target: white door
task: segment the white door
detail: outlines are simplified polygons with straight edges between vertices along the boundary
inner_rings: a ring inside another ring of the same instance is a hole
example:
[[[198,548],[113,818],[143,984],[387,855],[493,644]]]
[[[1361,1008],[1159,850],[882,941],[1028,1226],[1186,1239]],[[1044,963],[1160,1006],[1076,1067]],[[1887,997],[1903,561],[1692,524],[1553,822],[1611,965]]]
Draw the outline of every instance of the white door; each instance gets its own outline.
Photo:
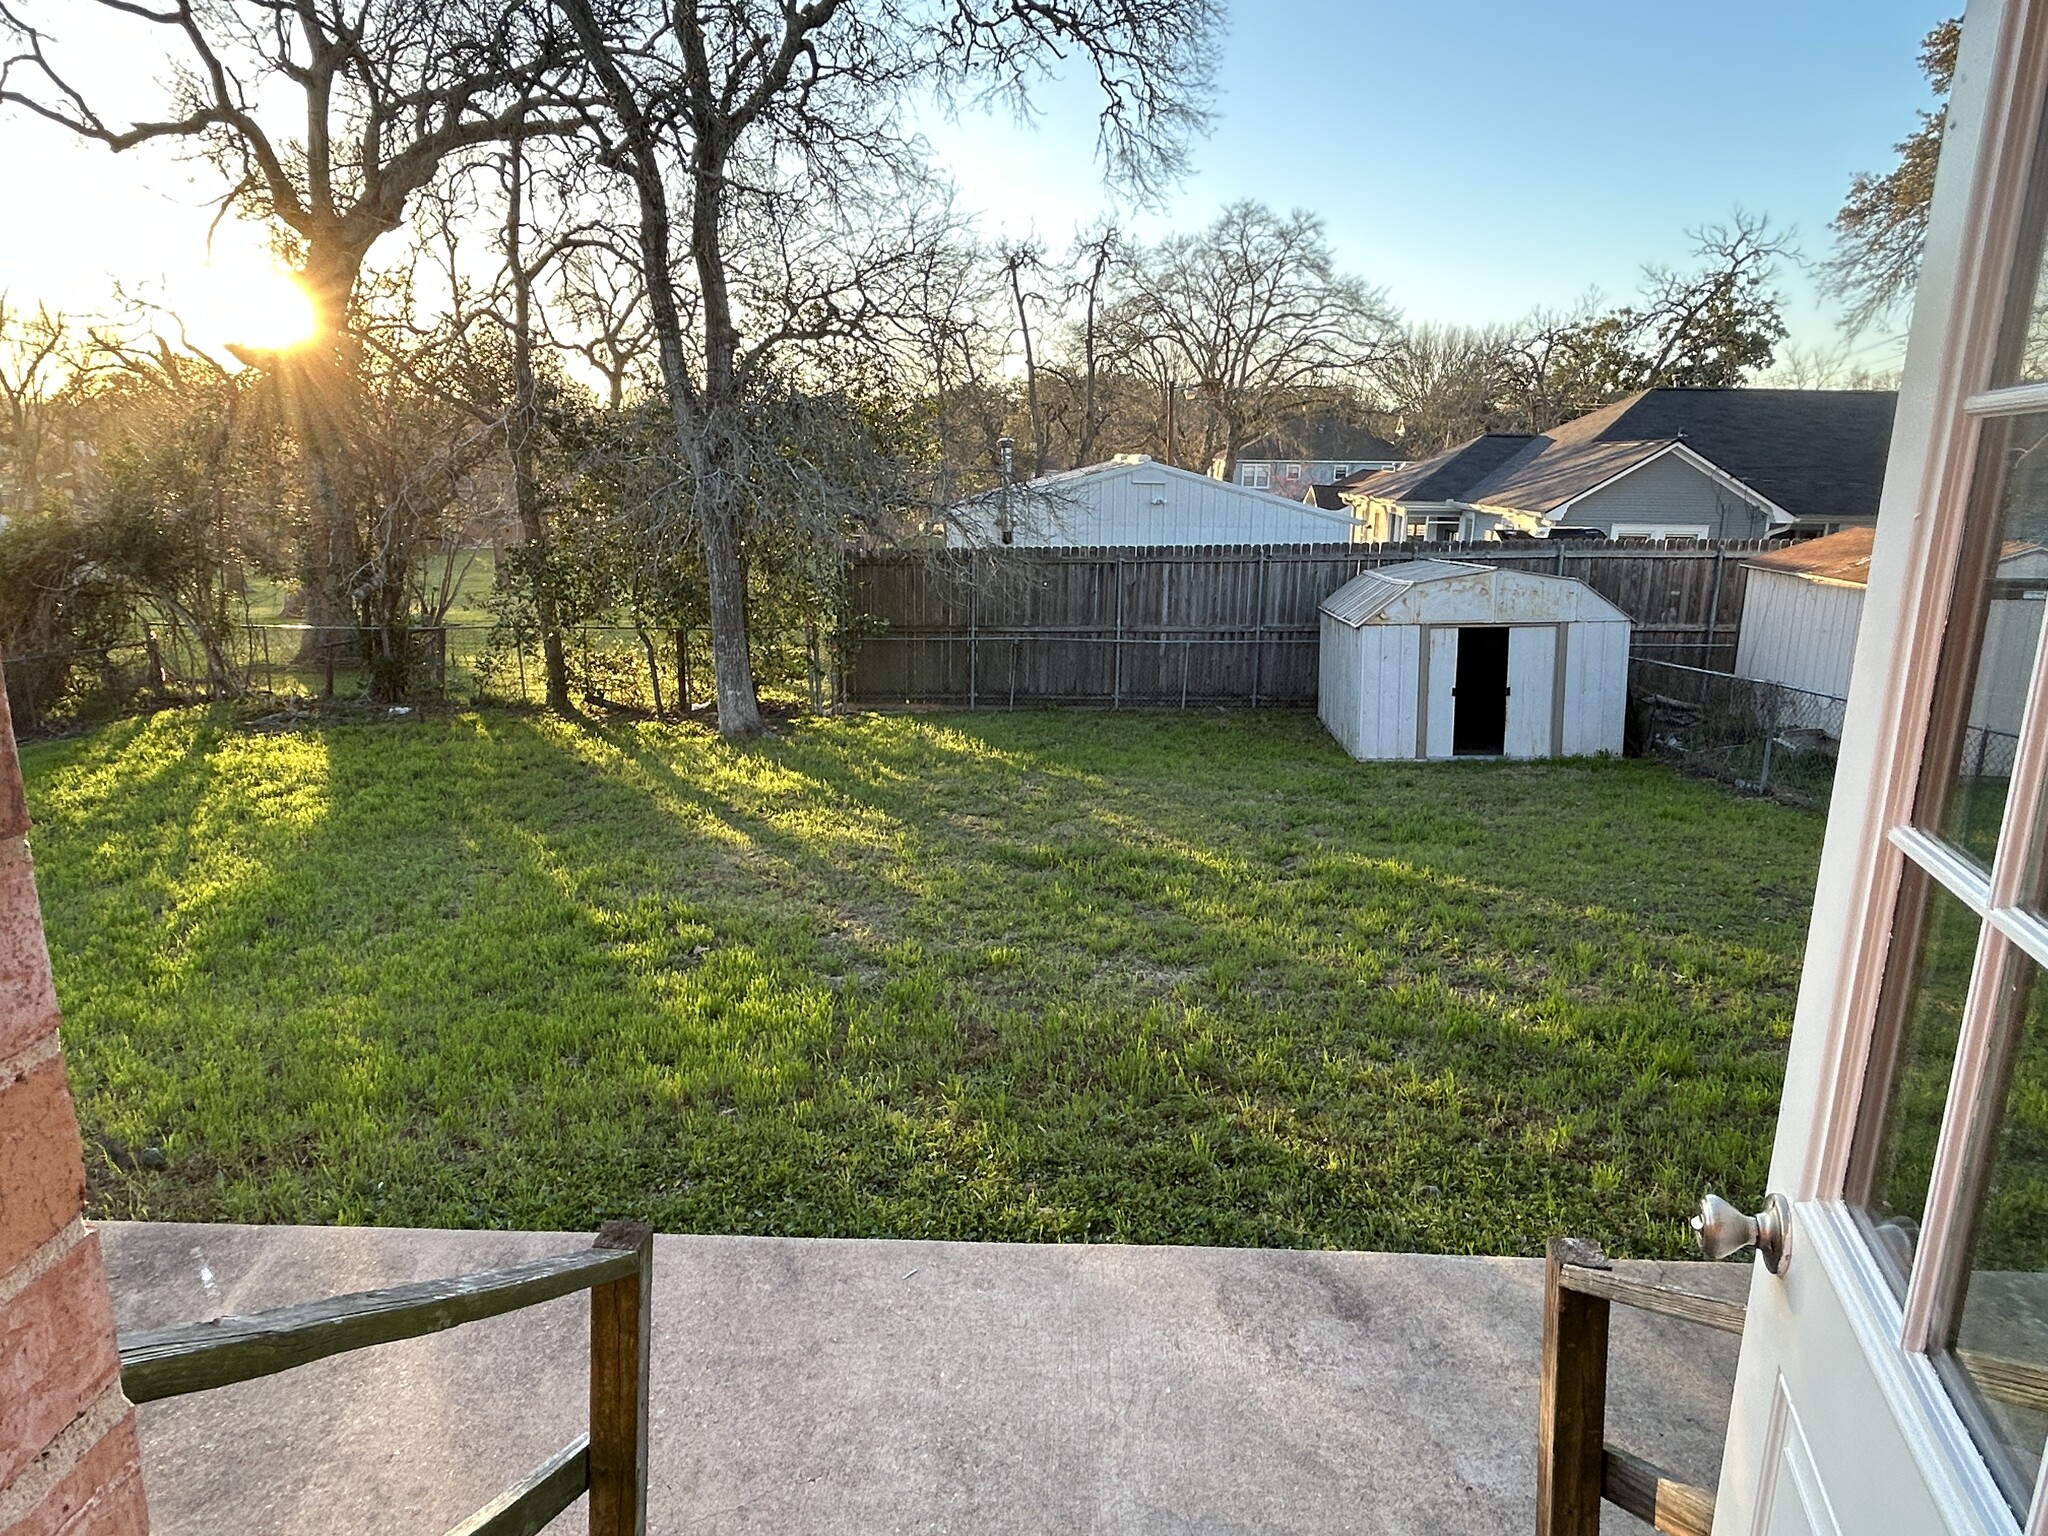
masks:
[[[1458,630],[1454,626],[1426,629],[1427,645],[1423,687],[1424,729],[1424,756],[1431,759],[1449,758],[1454,755],[1455,698],[1458,652]]]
[[[1771,1188],[1789,1201],[1789,1249],[1776,1274],[1756,1264],[1716,1510],[1716,1536],[1940,1532],[2048,1536],[2040,1467],[2048,1418],[2048,975],[2048,672],[2026,627],[1991,623],[2003,558],[2048,543],[2048,283],[2041,282],[2048,160],[2037,148],[2048,85],[2048,0],[1971,0],[1925,253],[1772,1160]],[[2019,667],[2028,679],[1994,720],[1981,716],[1981,681]]]
[[[1509,758],[1549,757],[1553,749],[1553,723],[1558,629],[1553,627],[1516,627],[1509,631],[1508,662],[1508,687],[1503,754]]]

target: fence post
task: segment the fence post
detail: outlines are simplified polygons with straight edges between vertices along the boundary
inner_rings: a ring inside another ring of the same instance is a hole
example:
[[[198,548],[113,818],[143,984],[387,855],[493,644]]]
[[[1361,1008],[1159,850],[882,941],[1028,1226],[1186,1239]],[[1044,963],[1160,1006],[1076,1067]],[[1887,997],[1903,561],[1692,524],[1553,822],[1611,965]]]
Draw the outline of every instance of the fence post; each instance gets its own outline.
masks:
[[[1113,645],[1113,679],[1112,702],[1113,710],[1120,709],[1121,693],[1121,680],[1124,632],[1124,558],[1119,554],[1116,562],[1115,635]]]
[[[969,710],[974,711],[977,706],[978,676],[978,605],[979,579],[978,572],[969,590],[968,636],[969,648]]]
[[[1701,664],[1711,667],[1713,655],[1718,649],[1718,618],[1725,565],[1725,549],[1716,549],[1715,554],[1715,569],[1711,595],[1706,638]]]
[[[1262,671],[1267,553],[1265,546],[1260,546],[1258,572],[1255,586],[1255,629],[1253,653],[1253,668],[1250,707],[1256,709],[1259,704]]]
[[[651,1283],[652,1227],[642,1222],[611,1220],[601,1226],[593,1248],[638,1252],[637,1271],[591,1290],[591,1331],[589,1429],[589,1536],[645,1536],[646,1512],[652,1290]]]
[[[1543,1339],[1539,1390],[1537,1536],[1599,1536],[1609,1315],[1609,1300],[1564,1289],[1560,1281],[1564,1263],[1602,1263],[1598,1250],[1572,1239],[1554,1238],[1546,1244]]]

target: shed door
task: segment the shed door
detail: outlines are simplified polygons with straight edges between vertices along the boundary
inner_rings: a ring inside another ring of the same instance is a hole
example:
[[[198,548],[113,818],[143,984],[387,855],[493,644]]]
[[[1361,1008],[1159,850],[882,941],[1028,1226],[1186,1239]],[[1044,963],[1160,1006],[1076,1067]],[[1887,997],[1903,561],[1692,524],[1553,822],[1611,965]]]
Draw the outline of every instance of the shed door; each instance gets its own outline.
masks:
[[[1722,1536],[2048,1535],[2043,1446],[2048,1437],[2048,665],[2030,625],[1997,622],[2003,560],[2048,542],[2048,140],[2038,138],[2048,86],[2048,0],[1970,0],[1949,109],[1785,1077],[1770,1182],[1788,1206],[1789,1246],[1776,1270],[1755,1266],[1713,1529]]]
[[[1552,752],[1557,630],[1553,627],[1517,627],[1509,631],[1506,725],[1503,752],[1509,758],[1548,757]]]
[[[1424,734],[1424,756],[1433,759],[1454,756],[1455,696],[1458,650],[1458,630],[1454,626],[1427,629],[1427,662],[1423,682]]]

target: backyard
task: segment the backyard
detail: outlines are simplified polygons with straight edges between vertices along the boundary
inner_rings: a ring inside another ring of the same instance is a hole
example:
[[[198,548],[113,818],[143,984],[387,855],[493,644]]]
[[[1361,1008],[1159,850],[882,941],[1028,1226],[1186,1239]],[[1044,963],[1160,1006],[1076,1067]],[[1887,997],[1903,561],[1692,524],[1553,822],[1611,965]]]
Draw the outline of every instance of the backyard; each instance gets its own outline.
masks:
[[[674,1231],[1161,1242],[1528,1253],[1567,1230],[1636,1256],[1684,1253],[1683,1218],[1706,1185],[1746,1200],[1761,1194],[1823,822],[1637,761],[1410,765],[1355,764],[1306,715],[1042,712],[807,719],[745,749],[688,726],[574,723],[496,711],[263,727],[186,710],[25,749],[35,849],[98,1217],[575,1228],[627,1213]]]

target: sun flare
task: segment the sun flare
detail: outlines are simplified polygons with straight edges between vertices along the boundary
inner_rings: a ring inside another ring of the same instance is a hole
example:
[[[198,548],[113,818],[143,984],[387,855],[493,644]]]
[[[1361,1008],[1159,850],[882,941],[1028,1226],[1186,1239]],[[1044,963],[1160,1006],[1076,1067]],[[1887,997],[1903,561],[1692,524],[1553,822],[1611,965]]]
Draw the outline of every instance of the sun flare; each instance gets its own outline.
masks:
[[[307,342],[316,331],[317,317],[309,296],[293,277],[266,262],[218,262],[207,267],[204,281],[185,317],[196,341],[269,351],[286,349]]]

